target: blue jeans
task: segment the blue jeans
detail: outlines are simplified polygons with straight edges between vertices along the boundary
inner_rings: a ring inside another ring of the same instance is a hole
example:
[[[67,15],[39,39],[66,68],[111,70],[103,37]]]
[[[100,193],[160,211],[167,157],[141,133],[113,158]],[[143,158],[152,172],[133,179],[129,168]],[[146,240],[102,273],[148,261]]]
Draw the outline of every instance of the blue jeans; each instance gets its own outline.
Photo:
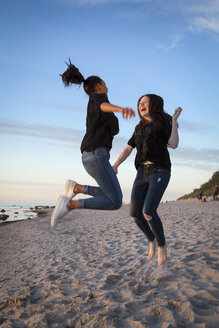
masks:
[[[158,168],[151,166],[142,165],[138,170],[136,178],[133,185],[131,197],[131,207],[130,211],[131,217],[133,217],[137,225],[143,232],[147,237],[149,241],[153,241],[156,238],[159,246],[165,246],[165,238],[164,233],[163,226],[157,211],[158,206],[165,191],[169,182],[170,176],[170,171],[163,168]],[[143,212],[149,218],[147,219],[144,217]]]
[[[84,151],[82,154],[82,162],[85,169],[89,175],[93,177],[99,186],[100,187],[90,186],[83,186],[83,193],[93,196],[92,198],[84,199],[79,199],[79,208],[95,209],[106,210],[115,210],[120,208],[122,204],[122,194],[120,186],[117,178],[111,165],[109,161],[110,155],[108,150],[103,147],[91,152]]]

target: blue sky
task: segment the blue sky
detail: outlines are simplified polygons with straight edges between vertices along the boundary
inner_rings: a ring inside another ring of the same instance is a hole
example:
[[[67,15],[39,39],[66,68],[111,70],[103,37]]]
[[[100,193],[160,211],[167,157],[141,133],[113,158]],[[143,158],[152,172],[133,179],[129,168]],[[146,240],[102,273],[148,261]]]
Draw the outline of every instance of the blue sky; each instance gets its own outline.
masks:
[[[0,172],[0,201],[12,201],[55,202],[59,193],[64,193],[64,183],[67,178],[72,178],[83,184],[95,184],[81,165],[80,143],[85,132],[86,107],[88,99],[81,87],[64,88],[59,74],[64,72],[68,58],[78,67],[84,76],[99,75],[106,83],[109,89],[109,99],[111,103],[136,109],[137,98],[146,93],[156,93],[164,98],[166,111],[171,114],[178,105],[184,109],[179,119],[180,144],[178,149],[170,151],[172,162],[172,178],[163,200],[172,200],[191,191],[209,179],[218,168],[219,156],[218,138],[219,50],[219,1],[203,0],[165,0],[112,1],[108,0],[0,0],[0,147],[1,151]],[[111,155],[112,165],[132,134],[139,117],[126,121],[118,114],[120,122],[120,134],[115,138]],[[133,181],[135,177],[134,152],[129,159],[120,166],[118,177],[124,194],[124,201],[128,202]]]

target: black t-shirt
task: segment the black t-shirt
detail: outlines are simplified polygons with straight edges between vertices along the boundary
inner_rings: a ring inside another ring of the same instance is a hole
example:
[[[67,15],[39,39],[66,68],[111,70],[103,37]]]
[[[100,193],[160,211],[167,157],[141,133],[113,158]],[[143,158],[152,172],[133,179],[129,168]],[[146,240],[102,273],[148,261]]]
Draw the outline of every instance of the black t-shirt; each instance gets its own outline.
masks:
[[[105,147],[110,150],[112,147],[112,142],[114,135],[118,134],[119,130],[119,126],[117,117],[111,112],[105,112],[101,111],[100,106],[103,102],[109,103],[108,97],[104,94],[92,94],[89,99],[87,108],[86,129],[86,133],[82,141],[81,146],[81,152],[85,151],[89,152],[101,147]]]
[[[140,165],[147,161],[153,162],[156,167],[160,167],[165,168],[170,171],[171,165],[169,153],[167,147],[168,140],[171,134],[172,126],[171,118],[165,115],[163,130],[160,132],[158,132],[155,137],[152,132],[153,124],[152,122],[141,128],[136,130],[136,128],[131,138],[129,140],[127,144],[134,148],[137,147],[137,152],[135,160],[135,166],[137,170]]]

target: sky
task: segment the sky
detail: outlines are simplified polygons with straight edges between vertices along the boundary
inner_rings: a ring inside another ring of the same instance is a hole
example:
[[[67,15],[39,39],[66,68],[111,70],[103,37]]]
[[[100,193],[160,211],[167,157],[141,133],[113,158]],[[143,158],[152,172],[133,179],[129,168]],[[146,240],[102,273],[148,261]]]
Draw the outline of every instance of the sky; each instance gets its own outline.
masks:
[[[72,62],[86,78],[91,75],[98,75],[107,83],[109,100],[112,104],[130,107],[136,110],[137,101],[142,94],[154,93],[164,97],[165,111],[172,114],[179,105],[184,109],[178,121],[180,142],[178,148],[170,151],[172,166],[171,179],[162,201],[173,200],[191,191],[210,179],[219,166],[218,127],[219,63],[219,0],[213,0],[48,0],[0,0],[0,148],[1,152],[0,169],[0,201],[13,202],[56,202],[58,195],[64,193],[64,184],[66,179],[73,179],[82,184],[97,185],[85,171],[81,162],[80,146],[85,130],[88,97],[82,88],[73,86],[67,89],[63,86],[60,75],[66,68],[65,62],[70,57]],[[117,113],[120,125],[120,134],[114,138],[110,161],[112,165],[125,146],[139,120],[137,114],[135,119],[125,120]],[[131,155],[119,168],[118,176],[126,203],[130,202],[130,194],[136,171],[134,165],[135,149]]]

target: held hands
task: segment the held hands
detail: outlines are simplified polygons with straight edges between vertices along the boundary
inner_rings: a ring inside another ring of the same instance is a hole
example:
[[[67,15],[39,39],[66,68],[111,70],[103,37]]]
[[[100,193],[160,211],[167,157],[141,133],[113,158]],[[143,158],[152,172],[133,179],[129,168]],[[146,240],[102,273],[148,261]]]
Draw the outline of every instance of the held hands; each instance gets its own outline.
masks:
[[[132,116],[135,117],[135,111],[130,108],[124,107],[126,108],[121,108],[121,110],[123,118],[127,119],[128,117],[131,118]]]
[[[118,175],[118,167],[114,165],[112,167],[116,175],[117,173]]]
[[[182,111],[182,108],[181,107],[177,107],[179,108],[175,109],[175,111],[172,117],[172,120],[176,122]]]

